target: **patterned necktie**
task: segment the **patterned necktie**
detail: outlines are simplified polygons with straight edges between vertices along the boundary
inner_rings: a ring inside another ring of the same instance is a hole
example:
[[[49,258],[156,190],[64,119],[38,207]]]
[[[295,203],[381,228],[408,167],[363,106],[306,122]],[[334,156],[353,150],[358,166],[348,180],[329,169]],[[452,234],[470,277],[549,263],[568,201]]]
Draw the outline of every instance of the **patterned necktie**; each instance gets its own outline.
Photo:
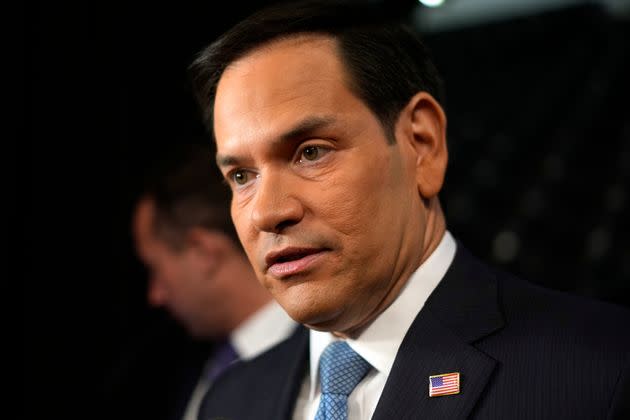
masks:
[[[348,396],[356,386],[365,376],[372,366],[355,352],[350,347],[345,341],[336,341],[327,346],[320,359],[320,378],[322,393],[318,410],[315,416],[315,420],[347,420],[347,400]]]
[[[211,383],[233,362],[239,358],[234,348],[228,340],[227,340],[218,346],[212,357],[206,376],[207,380]]]

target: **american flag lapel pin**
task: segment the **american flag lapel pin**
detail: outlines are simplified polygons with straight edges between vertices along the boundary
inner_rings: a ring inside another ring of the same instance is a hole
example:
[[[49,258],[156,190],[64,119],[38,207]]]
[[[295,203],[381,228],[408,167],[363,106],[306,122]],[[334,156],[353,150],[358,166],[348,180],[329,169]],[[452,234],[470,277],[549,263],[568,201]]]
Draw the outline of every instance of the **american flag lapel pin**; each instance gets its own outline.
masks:
[[[429,376],[429,397],[433,397],[458,394],[460,393],[460,373],[457,372]]]

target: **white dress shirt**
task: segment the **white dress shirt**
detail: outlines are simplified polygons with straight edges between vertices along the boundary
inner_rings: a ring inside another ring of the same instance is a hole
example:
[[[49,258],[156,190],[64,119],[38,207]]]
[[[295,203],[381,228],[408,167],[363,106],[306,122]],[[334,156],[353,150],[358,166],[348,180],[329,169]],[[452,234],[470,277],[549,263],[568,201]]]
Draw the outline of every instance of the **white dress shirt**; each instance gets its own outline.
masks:
[[[230,342],[242,360],[248,360],[267,350],[286,338],[292,333],[297,325],[286,313],[282,307],[273,299],[271,302],[259,310],[241,324],[230,335]],[[211,385],[207,379],[201,376],[191,396],[184,415],[183,420],[197,420],[198,411],[204,395]]]
[[[380,315],[355,339],[347,339],[348,344],[373,367],[348,397],[348,420],[368,420],[372,417],[394,362],[396,355],[405,335],[429,296],[437,286],[453,261],[456,249],[456,243],[451,234],[447,231],[436,249],[412,275],[395,301]],[[320,356],[327,345],[338,338],[329,333],[310,330],[310,370],[303,382],[294,411],[293,420],[313,420],[317,411],[321,395],[318,370]]]

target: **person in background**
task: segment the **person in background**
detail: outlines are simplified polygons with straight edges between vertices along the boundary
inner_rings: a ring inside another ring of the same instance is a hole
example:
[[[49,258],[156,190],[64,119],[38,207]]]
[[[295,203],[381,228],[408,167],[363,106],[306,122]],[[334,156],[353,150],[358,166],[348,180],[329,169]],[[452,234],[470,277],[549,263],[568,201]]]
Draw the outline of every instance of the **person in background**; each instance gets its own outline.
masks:
[[[198,405],[204,393],[229,365],[239,359],[247,360],[265,351],[288,336],[296,325],[258,282],[236,236],[229,214],[229,193],[214,165],[210,147],[190,143],[170,152],[169,161],[153,178],[135,205],[132,230],[138,256],[148,270],[147,300],[150,305],[164,308],[189,336],[174,339],[163,331],[144,342],[145,353],[136,353],[132,361],[127,362],[129,374],[119,380],[119,398],[115,404],[118,416],[133,418],[192,420],[197,418]]]
[[[478,259],[451,233],[439,199],[447,168],[446,116],[440,77],[417,33],[394,22],[386,22],[364,2],[311,2],[272,7],[245,19],[201,51],[191,66],[192,82],[208,128],[217,146],[216,162],[233,192],[231,215],[243,245],[259,279],[293,319],[304,325],[293,336],[262,356],[234,366],[204,397],[199,419],[366,419],[628,419],[627,405],[630,398],[630,312],[625,308],[541,288],[491,267]]]

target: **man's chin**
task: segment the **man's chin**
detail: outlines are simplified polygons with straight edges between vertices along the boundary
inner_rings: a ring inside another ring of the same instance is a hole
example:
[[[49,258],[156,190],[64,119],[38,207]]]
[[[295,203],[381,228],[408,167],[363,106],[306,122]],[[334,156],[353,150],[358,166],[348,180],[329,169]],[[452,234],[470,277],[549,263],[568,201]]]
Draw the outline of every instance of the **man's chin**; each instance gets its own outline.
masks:
[[[327,332],[339,331],[344,329],[344,322],[342,318],[343,311],[337,308],[333,310],[313,310],[313,308],[307,308],[310,310],[303,310],[293,315],[289,314],[295,321],[313,330]]]

